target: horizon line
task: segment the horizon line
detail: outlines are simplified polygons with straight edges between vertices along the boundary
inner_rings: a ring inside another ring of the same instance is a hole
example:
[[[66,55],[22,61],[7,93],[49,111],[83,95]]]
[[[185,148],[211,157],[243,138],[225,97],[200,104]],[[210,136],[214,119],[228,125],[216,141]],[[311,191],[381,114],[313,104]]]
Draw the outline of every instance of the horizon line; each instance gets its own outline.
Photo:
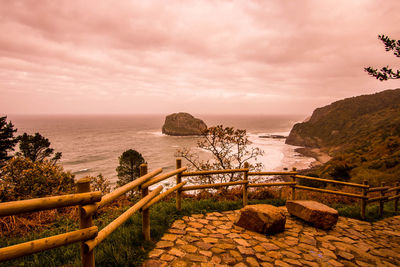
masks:
[[[223,115],[238,116],[301,116],[305,115],[306,116],[311,114],[307,113],[199,113],[195,112],[177,111],[178,112],[164,113],[7,113],[9,114],[0,112],[0,117],[7,116],[166,116],[175,113],[182,113],[180,112],[188,113],[192,115],[211,116],[219,116]]]

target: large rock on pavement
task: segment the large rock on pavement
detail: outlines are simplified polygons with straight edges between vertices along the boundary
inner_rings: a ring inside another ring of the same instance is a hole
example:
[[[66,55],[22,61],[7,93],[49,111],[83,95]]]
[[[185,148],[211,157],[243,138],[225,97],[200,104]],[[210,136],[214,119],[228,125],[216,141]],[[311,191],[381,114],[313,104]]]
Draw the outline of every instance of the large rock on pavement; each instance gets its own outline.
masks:
[[[207,125],[200,119],[196,118],[191,115],[187,113],[179,112],[181,113],[175,113],[171,114],[166,117],[165,122],[162,128],[162,133],[165,134],[175,136],[181,136],[200,135],[207,129]]]
[[[241,209],[240,213],[235,222],[236,225],[252,231],[267,234],[272,234],[284,231],[286,221],[286,217],[283,211],[275,206],[264,204],[258,204],[256,205],[248,205]]]
[[[323,204],[315,201],[303,200],[296,200],[290,201],[289,199],[286,203],[287,211],[292,215],[302,219],[307,222],[311,223],[313,225],[318,228],[324,229],[326,230],[331,228],[337,223],[338,219],[338,211]]]

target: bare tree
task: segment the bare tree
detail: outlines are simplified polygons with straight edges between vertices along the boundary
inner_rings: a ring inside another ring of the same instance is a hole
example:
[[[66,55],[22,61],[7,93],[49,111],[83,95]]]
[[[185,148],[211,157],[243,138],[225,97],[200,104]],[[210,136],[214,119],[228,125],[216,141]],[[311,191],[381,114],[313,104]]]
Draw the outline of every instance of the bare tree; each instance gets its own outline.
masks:
[[[203,149],[212,153],[212,159],[204,160],[200,159],[199,155],[188,148],[179,149],[175,154],[176,157],[181,157],[185,159],[191,164],[191,168],[197,170],[217,170],[243,168],[246,161],[257,160],[257,156],[262,156],[264,152],[258,148],[250,147],[251,142],[248,138],[245,130],[235,129],[232,127],[224,127],[221,125],[209,128],[203,132],[201,140],[198,140],[197,147]],[[219,175],[192,177],[189,181],[196,183],[231,182],[240,179],[240,174]],[[250,169],[255,170],[260,170],[262,167],[262,163],[256,163],[254,164],[250,164]]]

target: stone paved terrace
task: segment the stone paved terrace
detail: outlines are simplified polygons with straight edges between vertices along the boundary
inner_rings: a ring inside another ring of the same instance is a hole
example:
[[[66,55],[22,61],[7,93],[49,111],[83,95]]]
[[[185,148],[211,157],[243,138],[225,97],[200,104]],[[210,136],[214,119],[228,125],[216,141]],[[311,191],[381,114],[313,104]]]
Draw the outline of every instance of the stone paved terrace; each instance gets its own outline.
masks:
[[[332,230],[326,231],[315,228],[289,215],[284,207],[287,217],[285,231],[271,236],[267,236],[249,231],[232,224],[239,211],[217,212],[194,215],[175,221],[172,226],[157,244],[155,249],[149,253],[149,259],[144,262],[143,266],[261,266],[400,266],[400,216],[385,219],[375,223],[370,223],[348,218],[340,217],[338,223]]]

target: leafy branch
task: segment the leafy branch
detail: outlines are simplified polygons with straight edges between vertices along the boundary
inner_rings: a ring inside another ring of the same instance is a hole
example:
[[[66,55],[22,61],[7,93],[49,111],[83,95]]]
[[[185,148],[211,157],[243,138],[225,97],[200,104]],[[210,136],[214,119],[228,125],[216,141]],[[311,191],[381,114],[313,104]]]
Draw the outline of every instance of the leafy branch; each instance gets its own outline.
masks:
[[[370,75],[381,81],[385,81],[389,79],[400,79],[400,70],[394,70],[388,66],[384,67],[383,66],[380,70],[370,67],[364,68],[365,71]],[[394,54],[396,57],[400,57],[400,40],[397,40],[391,39],[387,36],[383,35],[379,35],[378,38],[379,39],[383,42],[385,46],[385,50],[388,52],[394,50]]]

